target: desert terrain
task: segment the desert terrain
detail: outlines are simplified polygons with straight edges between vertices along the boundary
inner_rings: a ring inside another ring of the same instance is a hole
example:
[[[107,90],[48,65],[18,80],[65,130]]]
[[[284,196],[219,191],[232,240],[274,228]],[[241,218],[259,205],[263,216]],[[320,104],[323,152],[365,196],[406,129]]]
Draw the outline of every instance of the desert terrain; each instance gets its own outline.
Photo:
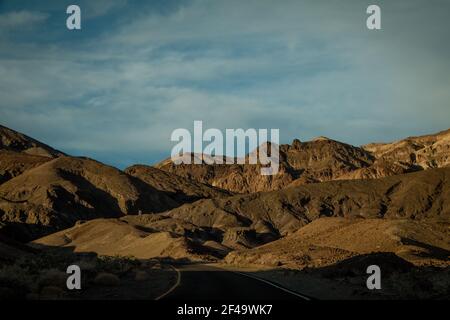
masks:
[[[263,279],[317,299],[449,299],[450,292],[450,130],[424,136],[409,137],[398,141],[354,146],[325,137],[302,142],[296,138],[291,144],[280,145],[280,172],[274,176],[260,176],[260,165],[175,165],[169,158],[154,165],[137,164],[121,170],[88,158],[71,156],[14,130],[0,126],[0,298],[13,297],[28,299],[64,298],[71,299],[156,299],[176,282],[175,265],[206,265]],[[79,262],[87,272],[86,290],[78,294],[67,292],[61,279],[64,265],[70,262]],[[383,275],[383,290],[369,291],[366,287],[366,267],[373,264],[379,265]]]

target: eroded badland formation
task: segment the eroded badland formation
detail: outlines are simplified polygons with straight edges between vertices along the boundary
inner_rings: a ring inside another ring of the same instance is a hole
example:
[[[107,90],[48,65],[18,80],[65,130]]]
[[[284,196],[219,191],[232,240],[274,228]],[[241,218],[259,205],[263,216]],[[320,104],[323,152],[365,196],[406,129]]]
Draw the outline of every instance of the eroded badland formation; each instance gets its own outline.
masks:
[[[299,271],[318,272],[325,278],[352,278],[375,258],[388,275],[399,278],[399,287],[391,292],[429,292],[430,296],[449,296],[450,208],[450,130],[426,136],[412,137],[390,143],[375,143],[357,147],[323,137],[305,142],[295,140],[290,144],[280,146],[280,172],[273,176],[260,175],[260,165],[175,165],[168,159],[153,166],[135,165],[122,171],[91,159],[72,157],[31,138],[5,127],[0,128],[0,260],[7,261],[51,247],[65,247],[77,252],[92,252],[102,255],[134,256],[139,259],[176,259],[184,261],[207,261],[229,266],[275,270],[274,282],[277,272],[283,272],[284,278],[294,277]],[[417,285],[431,288],[421,290]]]

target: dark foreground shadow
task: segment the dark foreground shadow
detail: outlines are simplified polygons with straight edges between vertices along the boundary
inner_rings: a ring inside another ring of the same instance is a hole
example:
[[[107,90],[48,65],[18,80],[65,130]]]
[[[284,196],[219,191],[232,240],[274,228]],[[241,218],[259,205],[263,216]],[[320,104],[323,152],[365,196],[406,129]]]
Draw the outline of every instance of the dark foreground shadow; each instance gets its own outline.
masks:
[[[24,252],[20,258],[0,259],[0,299],[43,299],[112,300],[152,300],[164,296],[160,299],[183,301],[305,301],[304,297],[318,299],[450,299],[450,268],[418,267],[392,253],[375,253],[356,256],[331,265],[318,268],[291,269],[286,267],[268,268],[261,270],[257,268],[247,269],[229,265],[208,264],[186,258],[161,257],[147,260],[139,260],[129,257],[102,257],[93,252],[75,252],[73,247],[53,247],[42,245],[25,246],[21,243],[17,249]],[[72,264],[78,264],[82,271],[82,290],[70,293],[66,288],[66,267]],[[371,265],[380,266],[382,290],[369,290],[366,284],[368,276],[366,268]],[[11,246],[18,245],[13,240]]]

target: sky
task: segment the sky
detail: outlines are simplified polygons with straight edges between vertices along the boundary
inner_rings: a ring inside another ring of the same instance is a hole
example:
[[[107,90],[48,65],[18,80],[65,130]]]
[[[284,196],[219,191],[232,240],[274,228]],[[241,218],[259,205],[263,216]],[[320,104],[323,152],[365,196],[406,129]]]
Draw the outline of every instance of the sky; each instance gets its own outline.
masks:
[[[193,120],[202,120],[204,128],[280,129],[280,142],[289,143],[295,138],[306,141],[318,136],[325,136],[355,145],[378,141],[390,141],[410,136],[437,132],[450,127],[450,18],[450,1],[442,0],[343,0],[339,1],[239,0],[144,1],[132,0],[40,1],[0,0],[0,124],[24,133],[72,155],[87,156],[120,168],[137,163],[153,164],[169,156],[174,143],[170,141],[171,132],[179,127],[193,130]],[[81,7],[82,30],[68,30],[66,9],[72,3]],[[372,3],[381,7],[381,30],[368,30],[366,9]]]

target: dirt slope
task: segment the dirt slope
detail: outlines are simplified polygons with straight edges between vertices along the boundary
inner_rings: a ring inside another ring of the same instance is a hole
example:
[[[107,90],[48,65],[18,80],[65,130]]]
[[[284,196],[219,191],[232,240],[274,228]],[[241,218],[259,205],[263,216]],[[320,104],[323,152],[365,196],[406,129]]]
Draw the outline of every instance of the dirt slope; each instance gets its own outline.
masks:
[[[156,231],[138,227],[125,221],[117,219],[98,219],[79,224],[69,229],[58,232],[34,241],[33,243],[39,245],[65,247],[73,248],[75,252],[94,252],[101,255],[106,255],[113,256],[117,255],[126,256],[133,256],[137,258],[144,259],[159,257],[169,257],[174,259],[181,258],[188,258],[192,260],[207,259],[210,257],[204,255],[206,250],[201,250],[201,246],[196,246],[193,242],[186,238],[167,231]]]
[[[1,184],[19,175],[28,170],[36,167],[52,159],[48,157],[31,155],[23,153],[11,151],[4,150],[0,150],[0,184]]]

